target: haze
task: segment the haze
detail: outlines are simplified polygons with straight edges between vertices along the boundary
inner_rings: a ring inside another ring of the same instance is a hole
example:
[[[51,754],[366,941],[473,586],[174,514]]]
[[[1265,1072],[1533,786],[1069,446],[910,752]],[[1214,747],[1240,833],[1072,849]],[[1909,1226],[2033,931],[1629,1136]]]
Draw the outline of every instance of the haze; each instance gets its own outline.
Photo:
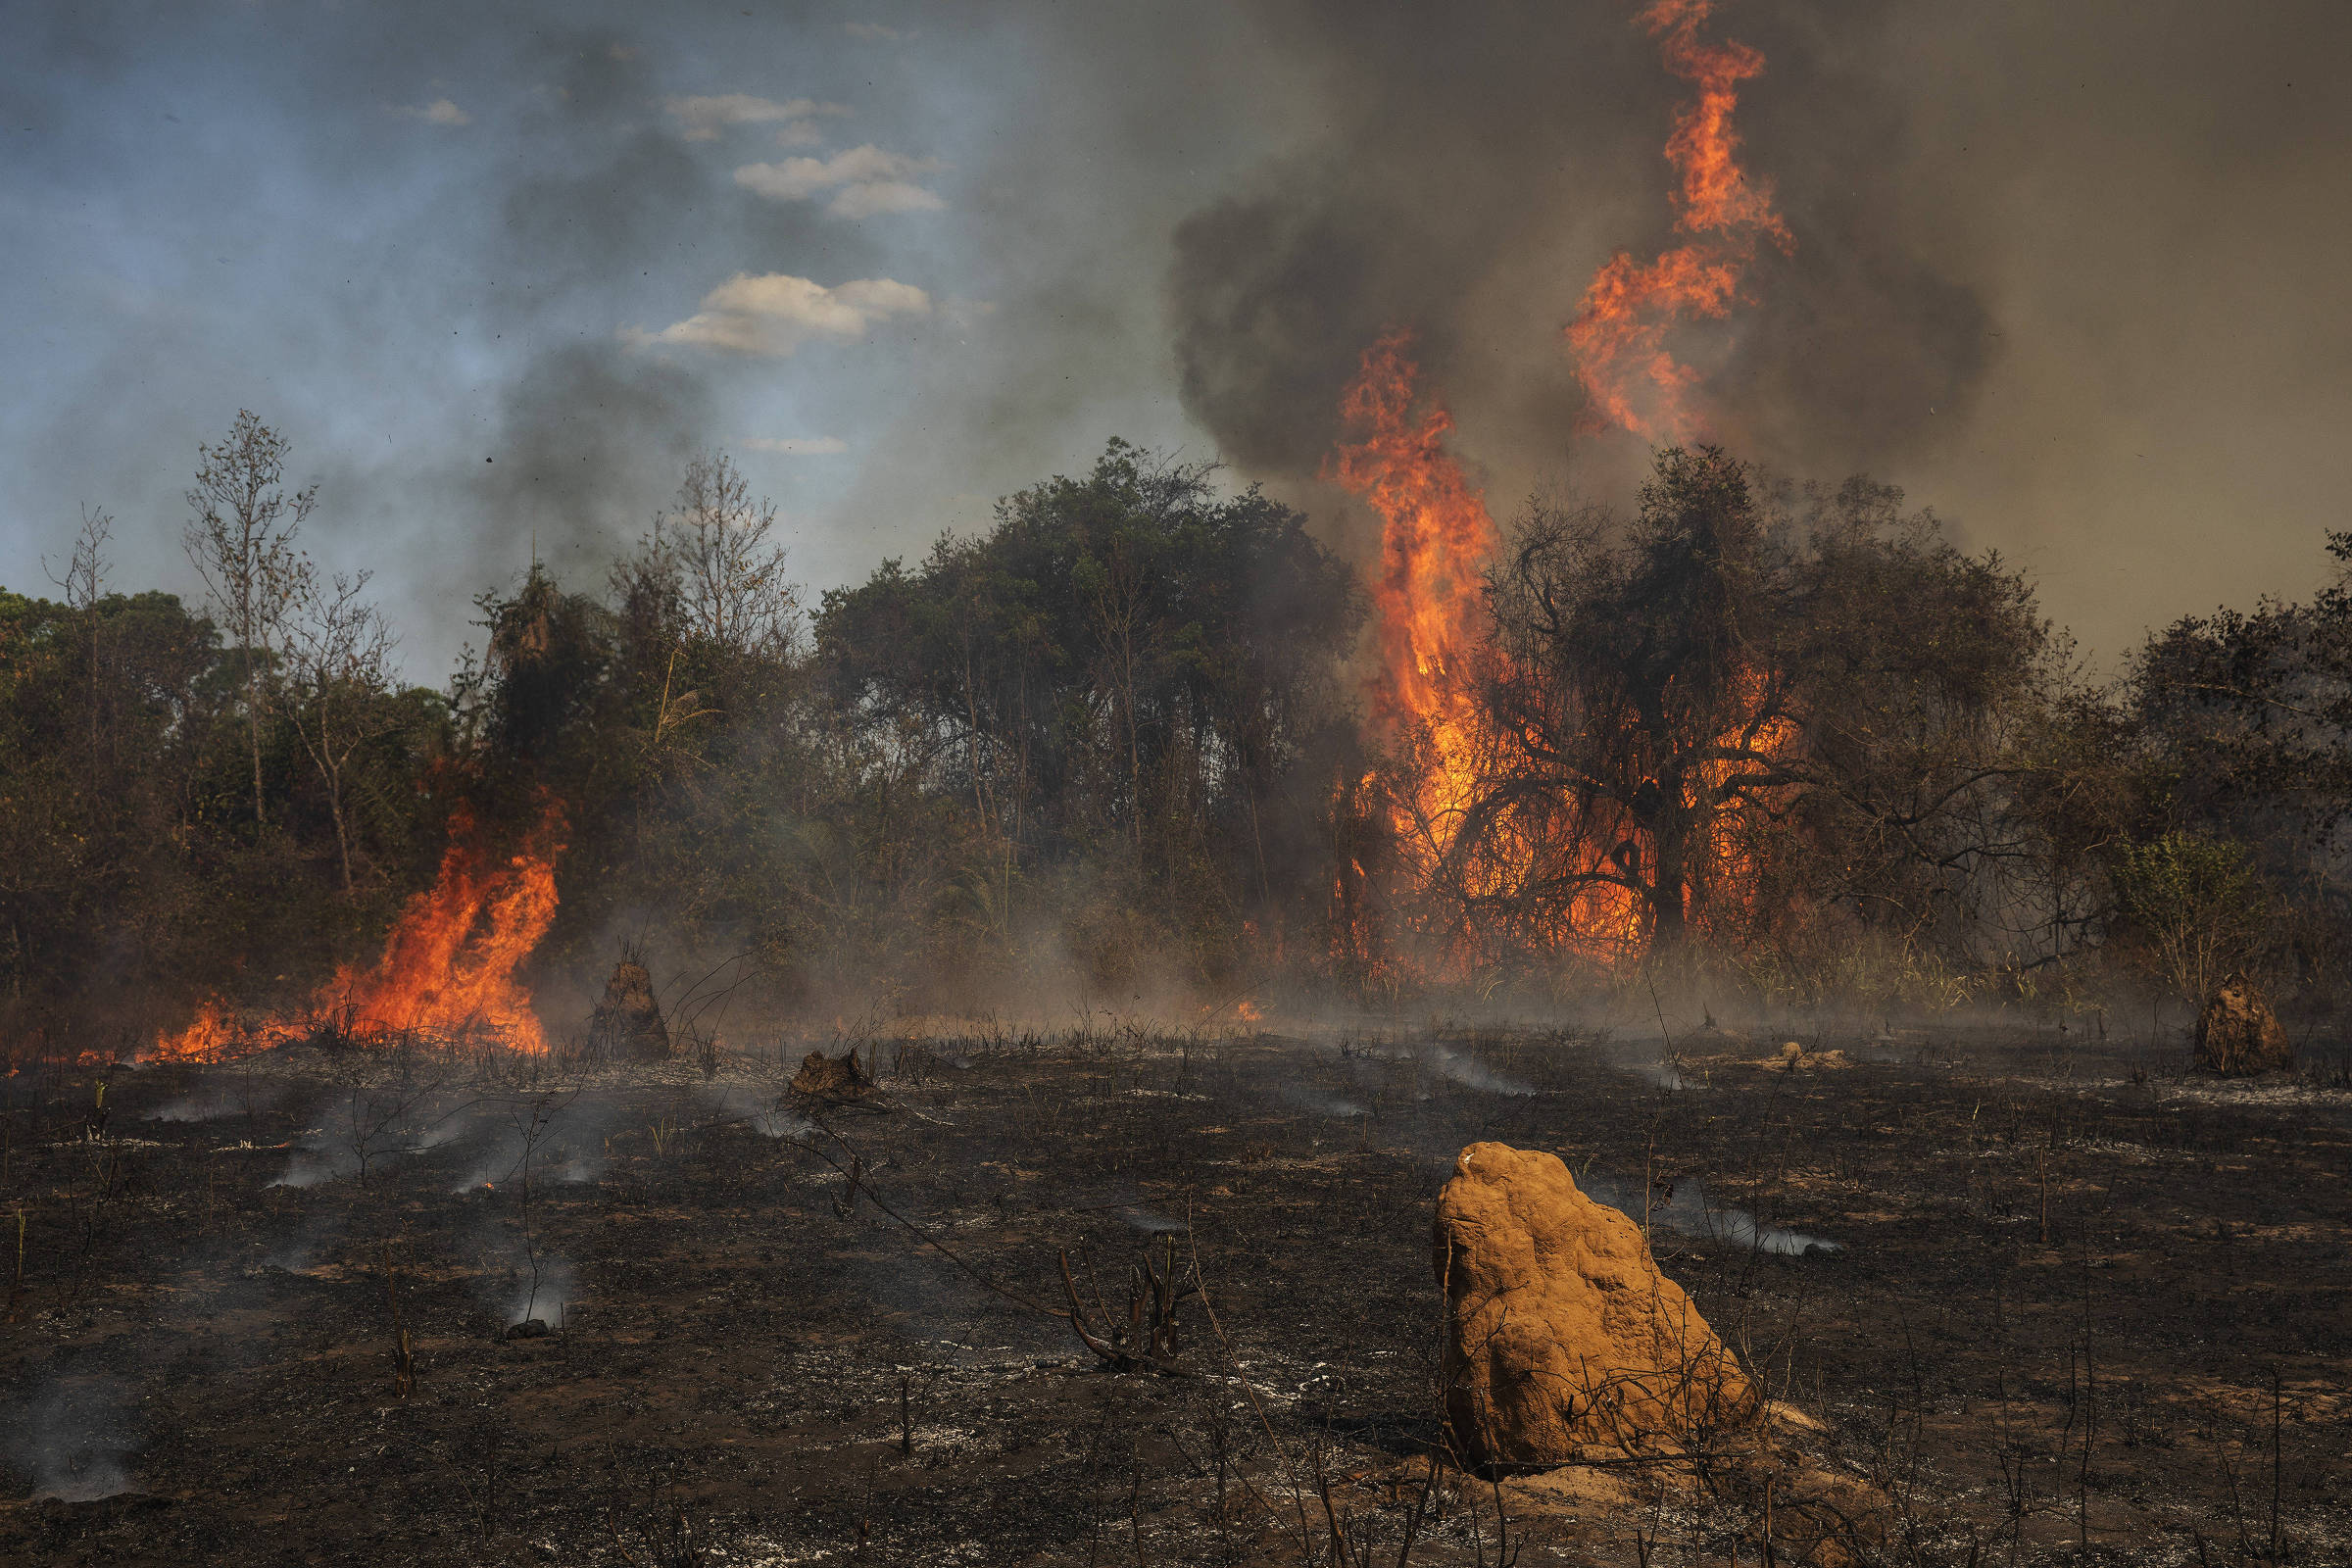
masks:
[[[1307,506],[1328,535],[1361,552],[1372,531],[1317,475],[1354,356],[1385,326],[1410,326],[1498,514],[1540,482],[1620,497],[1644,456],[1629,438],[1587,436],[1559,331],[1614,250],[1654,251],[1672,221],[1661,144],[1683,93],[1619,0],[1538,7],[1257,2],[1192,6],[26,4],[0,15],[0,354],[14,372],[0,410],[0,584],[43,594],[84,503],[118,516],[117,587],[195,588],[176,542],[196,448],[249,407],[286,431],[324,501],[307,542],[333,565],[373,565],[415,679],[437,684],[467,636],[472,597],[541,558],[583,584],[647,524],[697,446],[725,447],[787,511],[797,576],[821,589],[986,520],[997,495],[1086,463],[1109,436],[1208,457]],[[2338,278],[2352,242],[2352,97],[2324,70],[2352,49],[2352,11],[2339,5],[1726,0],[1715,27],[1765,53],[1739,110],[1748,170],[1771,182],[1797,245],[1757,270],[1750,303],[1694,347],[1712,430],[1737,450],[1798,476],[1873,471],[1942,514],[1962,543],[2023,559],[2095,660],[2111,661],[2177,614],[2310,590],[2352,471],[2352,338]]]

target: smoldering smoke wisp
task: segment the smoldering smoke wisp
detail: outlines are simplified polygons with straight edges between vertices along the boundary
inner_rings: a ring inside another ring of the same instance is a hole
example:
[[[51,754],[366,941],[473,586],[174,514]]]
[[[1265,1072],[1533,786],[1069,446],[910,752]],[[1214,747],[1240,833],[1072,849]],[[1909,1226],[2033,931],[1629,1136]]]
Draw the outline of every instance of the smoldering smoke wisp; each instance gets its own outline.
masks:
[[[90,1501],[118,1494],[133,1486],[129,1463],[137,1448],[136,1396],[121,1379],[104,1374],[84,1377],[58,1376],[36,1386],[24,1399],[0,1418],[0,1437],[11,1468],[28,1479],[35,1496],[53,1496],[69,1502]]]

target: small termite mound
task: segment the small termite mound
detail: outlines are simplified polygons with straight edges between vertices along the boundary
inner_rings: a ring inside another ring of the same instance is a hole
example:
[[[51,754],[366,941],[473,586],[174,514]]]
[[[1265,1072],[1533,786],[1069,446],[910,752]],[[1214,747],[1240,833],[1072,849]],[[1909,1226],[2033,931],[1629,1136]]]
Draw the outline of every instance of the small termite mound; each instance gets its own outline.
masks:
[[[2198,1070],[2224,1075],[2248,1075],[2291,1067],[2294,1059],[2284,1032],[2266,998],[2241,971],[2224,979],[2207,1002],[2197,1021],[2194,1063]]]
[[[651,973],[635,949],[624,947],[590,1021],[591,1040],[621,1060],[662,1061],[671,1054],[671,1040],[654,992]]]

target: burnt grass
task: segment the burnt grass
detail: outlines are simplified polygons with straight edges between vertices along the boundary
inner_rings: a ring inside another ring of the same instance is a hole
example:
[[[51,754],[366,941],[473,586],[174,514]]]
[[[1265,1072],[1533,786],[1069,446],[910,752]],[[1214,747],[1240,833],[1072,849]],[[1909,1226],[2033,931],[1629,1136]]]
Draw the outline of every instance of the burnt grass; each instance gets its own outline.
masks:
[[[1371,1561],[1394,1563],[1436,1439],[1430,1205],[1462,1144],[1488,1138],[1558,1152],[1595,1194],[1650,1217],[1659,1259],[1779,1396],[1822,1424],[1787,1442],[1878,1502],[1837,1537],[1776,1543],[1776,1561],[2352,1563],[2352,1093],[2318,1074],[2228,1086],[2187,1077],[2182,1046],[1995,1028],[1805,1041],[1851,1063],[1783,1072],[1756,1065],[1778,1040],[1683,1042],[1679,1068],[1632,1037],[1422,1028],[1346,1036],[1189,1038],[1141,1031],[868,1043],[880,1083],[870,1104],[793,1107],[782,1089],[797,1054],[593,1074],[281,1054],[223,1068],[22,1066],[3,1090],[0,1560],[33,1563],[1293,1563],[1334,1560],[1332,1517]],[[1728,1472],[1667,1480],[1634,1467],[1613,1503],[1580,1506],[1447,1471],[1430,1491],[1411,1563],[1764,1561],[1757,1489]],[[1109,1372],[1040,1305],[1062,1305],[1058,1253],[1123,1310],[1128,1266],[1165,1235],[1209,1294],[1181,1304],[1183,1377]],[[413,1387],[402,1394],[394,1313],[411,1335]],[[527,1309],[549,1333],[508,1337]]]

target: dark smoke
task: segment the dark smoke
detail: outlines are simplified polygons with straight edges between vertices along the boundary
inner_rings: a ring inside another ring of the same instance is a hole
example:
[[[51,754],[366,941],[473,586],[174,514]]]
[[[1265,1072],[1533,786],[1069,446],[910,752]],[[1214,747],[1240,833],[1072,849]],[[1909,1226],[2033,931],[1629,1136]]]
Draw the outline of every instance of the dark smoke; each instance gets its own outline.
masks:
[[[5,189],[48,245],[9,298],[30,394],[0,427],[9,459],[0,578],[32,589],[83,499],[122,518],[120,581],[182,587],[177,503],[196,450],[247,406],[288,427],[302,477],[324,480],[312,545],[336,567],[377,566],[415,677],[435,679],[479,589],[520,570],[532,538],[568,578],[595,578],[674,487],[680,443],[827,435],[847,442],[838,468],[771,460],[760,476],[797,520],[795,571],[826,587],[986,517],[996,495],[1085,464],[1109,434],[1229,458],[1254,478],[1312,476],[1330,447],[1338,393],[1373,334],[1407,325],[1499,513],[1540,479],[1618,496],[1643,458],[1634,443],[1579,440],[1580,399],[1558,337],[1594,271],[1619,248],[1647,259],[1671,239],[1664,142],[1683,93],[1625,0],[1449,6],[1431,0],[1236,0],[1200,7],[802,7],[454,4],[202,7],[33,0],[0,11],[0,132],[13,138]],[[1708,370],[1714,429],[1747,456],[1824,478],[1866,466],[2034,565],[2054,612],[2110,653],[2180,612],[2307,588],[2347,483],[2347,319],[2337,274],[2352,246],[2352,101],[2325,68],[2352,51],[2352,6],[2318,0],[2228,8],[2203,0],[1720,0],[1711,29],[1767,55],[1737,112],[1748,169],[1773,182],[1798,249],[1760,260],[1747,307],[1684,346]],[[659,105],[666,94],[737,91],[842,99],[834,137],[939,161],[940,213],[855,222],[736,187],[733,166],[780,152],[763,128],[690,146]],[[939,302],[930,317],[814,366],[627,350],[617,332],[674,322],[734,271],[907,281]],[[463,128],[424,127],[416,110],[444,96],[472,117]],[[845,30],[883,14],[896,43]]]
[[[1260,170],[1246,192],[1202,209],[1177,228],[1172,316],[1186,407],[1245,466],[1279,474],[1312,474],[1336,434],[1334,407],[1364,344],[1390,323],[1418,332],[1425,373],[1462,415],[1466,449],[1515,478],[1559,465],[1583,408],[1558,335],[1597,265],[1620,246],[1645,258],[1671,242],[1664,138],[1687,86],[1666,74],[1627,4],[1464,11],[1433,2],[1382,8],[1369,26],[1362,7],[1264,0],[1272,33],[1325,62],[1321,90],[1337,121],[1324,148]],[[1903,222],[1904,108],[1891,84],[1860,67],[1850,38],[1875,7],[1767,7],[1726,5],[1716,28],[1765,49],[1770,67],[1740,107],[1749,170],[1772,179],[1798,245],[1795,258],[1757,269],[1752,302],[1730,324],[1698,328],[1690,357],[1711,367],[1713,426],[1775,463],[1864,466],[1900,453],[1930,419],[1961,411],[1989,362],[1988,313],[1980,295]]]
[[[529,531],[539,555],[564,578],[593,583],[604,563],[646,525],[711,426],[711,392],[704,380],[674,363],[650,361],[612,344],[588,342],[561,346],[536,357],[501,397],[501,425],[470,488],[481,514],[496,521],[481,540],[489,559],[473,562],[472,576],[493,581],[515,569],[514,544]]]
[[[702,355],[644,354],[615,338],[611,324],[640,316],[657,325],[690,309],[692,296],[641,299],[632,284],[670,264],[684,241],[731,257],[803,257],[821,250],[832,267],[876,265],[874,246],[853,227],[824,226],[812,204],[781,205],[749,197],[710,158],[697,158],[668,118],[649,112],[661,91],[641,42],[618,31],[585,31],[543,41],[526,71],[561,84],[527,118],[523,137],[546,155],[502,189],[480,193],[502,213],[500,251],[514,263],[519,284],[487,290],[483,310],[491,332],[551,344],[535,351],[499,392],[497,421],[480,460],[458,458],[468,512],[484,519],[466,580],[479,584],[510,577],[528,549],[572,586],[597,586],[606,564],[634,540],[670,498],[696,449],[724,443],[724,394],[747,368]],[[711,285],[737,267],[714,267],[706,281]]]

